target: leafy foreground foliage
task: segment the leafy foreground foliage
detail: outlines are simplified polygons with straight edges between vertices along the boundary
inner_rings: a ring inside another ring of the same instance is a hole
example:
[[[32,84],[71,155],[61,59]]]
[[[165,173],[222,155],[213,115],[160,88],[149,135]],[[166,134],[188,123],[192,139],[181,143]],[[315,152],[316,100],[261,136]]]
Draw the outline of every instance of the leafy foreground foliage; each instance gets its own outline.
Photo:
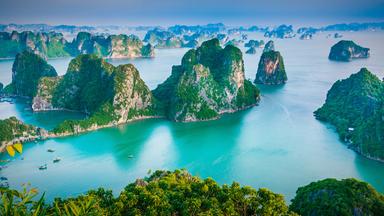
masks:
[[[101,189],[94,191],[89,191],[86,195],[82,195],[75,198],[64,199],[57,199],[50,205],[44,203],[44,195],[36,201],[37,190],[33,189],[29,191],[25,190],[21,192],[4,188],[0,190],[2,196],[2,200],[0,204],[0,214],[9,216],[18,215],[132,215],[297,215],[289,211],[288,207],[285,203],[282,195],[276,194],[266,189],[262,189],[256,190],[250,187],[241,187],[237,182],[230,185],[219,186],[215,181],[209,178],[204,180],[197,177],[192,176],[187,172],[183,170],[177,170],[173,172],[167,171],[157,171],[149,177],[137,180],[126,187],[117,198],[113,198],[112,191]]]
[[[327,179],[312,183],[298,189],[290,207],[286,205],[283,196],[272,192],[267,189],[256,190],[250,187],[241,187],[236,181],[230,185],[219,185],[213,180],[209,178],[203,180],[198,177],[190,175],[186,170],[177,170],[173,171],[157,171],[150,176],[143,179],[139,179],[125,187],[118,197],[114,197],[112,191],[101,188],[86,193],[77,197],[65,199],[57,198],[50,204],[44,203],[44,194],[37,200],[37,189],[17,191],[0,187],[1,200],[0,205],[0,215],[14,216],[19,215],[64,215],[69,216],[92,215],[257,215],[274,216],[295,215],[299,214],[315,216],[330,215],[381,215],[384,211],[384,196],[373,189],[369,184],[353,179],[338,180],[334,179]]]
[[[316,182],[314,182],[304,187],[300,187],[296,192],[296,196],[292,201],[290,209],[304,216],[308,215],[315,216],[323,216],[336,215],[340,216],[359,215],[384,215],[384,196],[376,191],[369,184],[353,179],[345,179],[339,181],[335,179],[326,179]]]
[[[320,120],[328,122],[334,125],[341,138],[348,143],[350,147],[367,157],[380,160],[384,160],[384,83],[377,77],[365,68],[362,68],[358,73],[351,75],[348,79],[337,81],[328,92],[325,104],[315,112],[315,116]]]

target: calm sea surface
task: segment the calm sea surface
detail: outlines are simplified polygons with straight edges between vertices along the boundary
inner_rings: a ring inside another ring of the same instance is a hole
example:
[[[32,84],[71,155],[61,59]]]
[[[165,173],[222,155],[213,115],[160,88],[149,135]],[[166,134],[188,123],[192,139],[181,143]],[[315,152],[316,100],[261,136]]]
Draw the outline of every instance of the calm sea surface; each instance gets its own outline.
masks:
[[[160,119],[140,121],[75,136],[47,140],[36,143],[26,144],[23,154],[11,159],[0,172],[0,176],[7,177],[11,187],[20,188],[23,183],[28,183],[45,193],[50,200],[56,196],[73,196],[98,187],[112,188],[117,195],[129,183],[140,177],[146,176],[149,170],[186,168],[193,174],[204,178],[211,177],[223,184],[235,181],[258,188],[265,187],[275,192],[284,194],[288,201],[293,197],[298,187],[323,178],[342,178],[353,177],[369,182],[379,191],[384,192],[384,164],[366,159],[356,154],[339,141],[338,136],[331,126],[317,121],[313,116],[313,111],[323,104],[328,90],[335,81],[356,72],[362,67],[366,67],[381,78],[384,76],[384,33],[374,32],[364,33],[346,33],[343,39],[351,39],[363,46],[371,48],[371,58],[364,60],[358,60],[347,63],[330,62],[327,58],[330,47],[338,40],[327,39],[325,34],[316,35],[313,40],[303,41],[296,39],[275,40],[276,49],[282,53],[288,76],[288,83],[281,87],[261,87],[262,99],[259,106],[238,113],[227,115],[215,121],[192,123],[176,123]],[[141,76],[152,90],[170,75],[172,65],[179,64],[186,49],[156,50],[156,57],[152,59],[113,60],[109,62],[115,65],[132,63],[139,69]],[[49,112],[33,113],[25,101],[19,100],[12,103],[4,102],[0,104],[0,119],[16,116],[27,123],[50,129],[65,119],[76,119],[83,118],[83,114],[71,112]],[[246,77],[254,80],[261,52],[259,48],[256,55],[244,55]],[[12,60],[1,60],[0,65],[0,82],[7,84],[11,79]],[[59,74],[64,74],[70,59],[55,59],[49,61],[57,70]],[[37,170],[39,166],[46,163],[49,168],[44,171]],[[61,162],[53,164],[52,160],[57,156],[62,158]],[[260,35],[254,34],[249,39],[263,39]],[[56,149],[55,153],[47,153],[48,148]],[[9,159],[3,153],[0,159]]]

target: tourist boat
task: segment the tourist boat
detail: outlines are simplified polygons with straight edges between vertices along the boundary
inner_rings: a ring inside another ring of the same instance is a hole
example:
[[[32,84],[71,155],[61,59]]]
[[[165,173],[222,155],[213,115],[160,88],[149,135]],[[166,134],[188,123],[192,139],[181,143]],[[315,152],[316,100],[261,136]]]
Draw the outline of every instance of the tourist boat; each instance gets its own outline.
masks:
[[[50,148],[46,151],[51,153],[55,151],[56,150],[52,149],[50,149]]]
[[[47,164],[43,164],[45,165],[39,166],[39,170],[46,170],[47,168]]]
[[[60,157],[56,157],[53,161],[53,163],[57,163],[60,162],[61,158]]]

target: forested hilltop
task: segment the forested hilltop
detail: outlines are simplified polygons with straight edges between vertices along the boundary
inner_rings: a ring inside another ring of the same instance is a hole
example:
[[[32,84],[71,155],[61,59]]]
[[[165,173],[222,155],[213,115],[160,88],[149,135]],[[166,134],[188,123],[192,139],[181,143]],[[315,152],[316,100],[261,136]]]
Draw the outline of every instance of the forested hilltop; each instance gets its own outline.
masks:
[[[171,76],[153,91],[154,96],[164,104],[166,116],[170,119],[176,121],[194,121],[216,119],[223,113],[233,112],[247,108],[256,105],[260,99],[260,94],[258,89],[249,80],[245,79],[244,64],[241,50],[234,46],[228,45],[222,48],[218,39],[212,39],[202,43],[202,45],[196,49],[189,50],[182,58],[181,65],[173,66]]]
[[[234,181],[231,185],[220,185],[211,178],[203,179],[193,176],[184,170],[171,171],[157,171],[143,179],[138,179],[133,183],[128,184],[118,196],[114,197],[112,191],[101,188],[97,190],[92,190],[83,195],[67,199],[57,198],[51,203],[44,202],[44,195],[39,199],[37,189],[26,190],[21,192],[5,188],[0,188],[0,193],[3,198],[0,204],[0,215],[7,215],[108,215],[230,215],[254,215],[271,216],[306,215],[316,216],[325,215],[338,215],[342,216],[353,215],[380,215],[384,210],[384,196],[376,191],[369,185],[354,179],[347,179],[339,181],[334,179],[328,179],[310,184],[297,190],[297,194],[290,207],[286,204],[282,195],[274,193],[267,189],[263,188],[257,190],[248,186],[242,186]]]
[[[95,54],[100,57],[113,58],[154,57],[154,47],[149,43],[145,45],[137,36],[121,34],[117,35],[110,35],[106,37],[101,35],[96,35],[86,32],[79,32],[72,42],[67,41],[61,33],[51,32],[48,33],[42,32],[35,33],[30,31],[18,32],[14,31],[10,33],[6,32],[0,32],[0,58],[14,58],[16,54],[24,51],[28,51],[38,55],[46,59],[51,58],[74,56],[74,57],[80,54]]]
[[[328,92],[326,101],[322,107],[315,111],[315,116],[320,120],[328,122],[335,126],[340,138],[347,143],[349,147],[361,154],[369,158],[377,160],[384,161],[384,83],[380,79],[365,68],[363,68],[357,73],[353,74],[347,79],[336,81]]]

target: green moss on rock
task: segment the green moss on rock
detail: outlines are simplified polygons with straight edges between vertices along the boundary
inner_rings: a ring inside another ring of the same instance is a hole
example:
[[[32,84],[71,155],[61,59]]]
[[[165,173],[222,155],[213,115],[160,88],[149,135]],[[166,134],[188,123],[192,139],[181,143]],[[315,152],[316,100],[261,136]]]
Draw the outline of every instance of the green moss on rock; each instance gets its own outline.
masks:
[[[347,79],[336,81],[328,92],[325,104],[320,108],[314,112],[317,119],[328,122],[335,126],[342,140],[346,142],[349,146],[366,157],[379,160],[384,160],[384,83],[364,67],[357,73],[352,75]]]
[[[334,215],[344,216],[355,215],[381,215],[384,211],[384,196],[376,191],[373,187],[366,183],[353,179],[335,180],[337,179],[326,179],[317,182],[313,182],[306,186],[301,187],[297,190],[296,195],[290,206],[290,210],[304,216],[309,215],[323,216]]]
[[[23,96],[32,98],[36,95],[38,82],[41,77],[53,77],[58,76],[54,68],[46,62],[43,58],[36,54],[24,50],[24,52],[17,54],[12,68],[12,81],[10,85],[7,90],[7,93],[19,96]]]
[[[153,92],[155,97],[164,104],[167,116],[171,119],[177,121],[193,121],[214,119],[223,113],[236,111],[257,104],[259,97],[259,91],[255,86],[244,78],[244,68],[241,51],[237,48],[231,45],[227,46],[223,49],[220,45],[218,38],[203,42],[199,48],[189,50],[183,57],[180,65],[172,67],[172,75],[163,83],[158,86]]]
[[[110,64],[95,55],[79,55],[79,56],[71,61],[68,67],[67,73],[62,77],[56,79],[48,78],[41,78],[37,96],[34,99],[34,110],[66,109],[80,111],[88,114],[88,118],[84,120],[74,120],[65,121],[54,130],[54,133],[60,134],[71,133],[78,133],[89,130],[93,130],[101,127],[114,125],[126,122],[133,119],[161,115],[155,107],[157,103],[153,97],[151,92],[140,77],[136,68],[132,64],[122,65],[116,67]]]
[[[330,60],[339,61],[351,61],[352,59],[361,58],[368,58],[370,55],[370,50],[371,49],[362,47],[356,44],[352,41],[345,40],[341,40],[333,46],[332,47],[330,52],[329,57]]]

